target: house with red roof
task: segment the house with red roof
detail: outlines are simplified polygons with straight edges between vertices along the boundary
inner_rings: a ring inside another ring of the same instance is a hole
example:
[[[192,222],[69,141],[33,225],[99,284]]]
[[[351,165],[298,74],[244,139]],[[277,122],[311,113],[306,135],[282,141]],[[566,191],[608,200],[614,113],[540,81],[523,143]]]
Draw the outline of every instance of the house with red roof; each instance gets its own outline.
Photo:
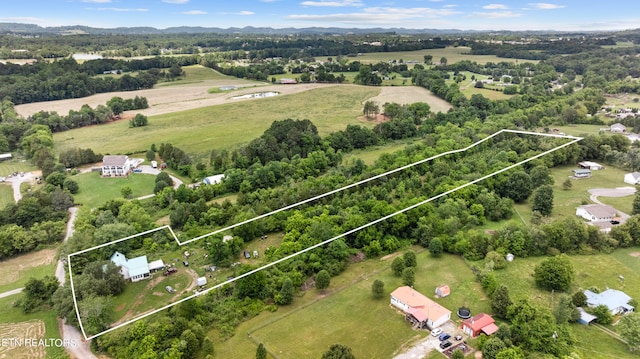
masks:
[[[403,286],[398,288],[391,293],[391,305],[400,309],[405,313],[407,320],[411,321],[416,326],[420,328],[427,327],[431,329],[438,327],[450,320],[451,311],[430,299],[412,288],[407,286]]]
[[[462,322],[462,328],[464,332],[472,337],[476,337],[482,333],[489,335],[493,334],[498,331],[499,327],[495,324],[495,320],[489,315],[484,313],[480,313]]]

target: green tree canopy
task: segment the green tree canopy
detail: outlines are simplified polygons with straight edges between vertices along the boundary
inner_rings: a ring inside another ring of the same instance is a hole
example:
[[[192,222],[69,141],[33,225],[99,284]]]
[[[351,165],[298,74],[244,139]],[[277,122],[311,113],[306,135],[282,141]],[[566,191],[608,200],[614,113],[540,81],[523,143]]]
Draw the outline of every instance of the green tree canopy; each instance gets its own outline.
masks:
[[[575,271],[569,257],[564,254],[560,254],[560,255],[548,258],[539,263],[534,269],[534,278],[537,285],[541,288],[549,290],[554,290],[567,291],[574,279],[575,275]]]
[[[355,358],[350,347],[340,344],[334,344],[330,346],[329,350],[322,355],[321,359],[355,359]]]
[[[316,288],[320,290],[324,290],[328,288],[330,284],[330,279],[331,279],[330,275],[328,271],[323,269],[316,274],[315,278]]]

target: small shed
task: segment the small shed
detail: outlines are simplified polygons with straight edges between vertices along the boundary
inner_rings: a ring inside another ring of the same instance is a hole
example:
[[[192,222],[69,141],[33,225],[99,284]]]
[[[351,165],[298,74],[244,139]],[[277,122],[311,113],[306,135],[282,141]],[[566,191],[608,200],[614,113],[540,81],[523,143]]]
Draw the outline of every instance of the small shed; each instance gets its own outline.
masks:
[[[450,287],[447,285],[440,285],[442,286],[438,286],[435,290],[435,296],[439,298],[442,298],[448,296],[450,293]]]
[[[620,123],[615,123],[610,126],[610,131],[613,133],[622,133],[626,132],[626,126]]]
[[[591,170],[589,169],[575,169],[571,171],[575,174],[573,176],[576,178],[590,178],[591,176]]]
[[[584,325],[588,325],[593,321],[597,319],[597,317],[588,313],[581,307],[577,307],[577,308],[580,313],[580,317],[577,322]]]
[[[204,178],[202,182],[205,184],[207,184],[211,185],[221,183],[225,177],[225,175],[223,174],[219,174],[217,175],[211,176]]]
[[[2,153],[4,154],[0,154],[0,161],[5,160],[11,159],[12,158],[12,154],[10,153]]]
[[[162,269],[164,269],[165,265],[162,260],[163,259],[160,259],[153,261],[148,264],[149,271],[156,271]]]
[[[199,286],[203,286],[207,284],[207,280],[206,277],[199,277],[198,279],[197,277],[196,285]]]
[[[636,185],[640,184],[640,172],[631,172],[633,173],[628,173],[624,175],[624,182],[632,185]]]

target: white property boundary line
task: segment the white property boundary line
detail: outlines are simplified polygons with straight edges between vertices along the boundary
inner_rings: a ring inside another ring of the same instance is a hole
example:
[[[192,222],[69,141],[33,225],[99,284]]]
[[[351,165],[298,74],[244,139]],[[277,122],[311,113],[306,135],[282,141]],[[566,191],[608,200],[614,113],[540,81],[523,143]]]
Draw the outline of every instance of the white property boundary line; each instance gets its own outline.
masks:
[[[82,334],[87,341],[130,324],[188,300],[207,293],[232,282],[273,266],[341,238],[386,220],[400,214],[479,182],[538,158],[582,140],[580,137],[565,135],[546,134],[533,132],[503,129],[462,149],[448,151],[401,167],[340,188],[282,208],[235,224],[192,239],[181,243],[171,228],[167,225],[86,249],[68,255],[68,268],[75,310]],[[218,284],[201,292],[184,298],[125,322],[94,335],[87,337],[80,315],[73,282],[71,266],[71,257],[77,255],[161,230],[168,229],[176,241],[181,246],[192,242],[242,225],[298,206],[359,185],[443,156],[455,153],[463,152],[480,144],[504,132],[569,139],[571,141],[511,165],[452,189],[370,222],[277,260],[245,273],[239,275],[234,278]]]

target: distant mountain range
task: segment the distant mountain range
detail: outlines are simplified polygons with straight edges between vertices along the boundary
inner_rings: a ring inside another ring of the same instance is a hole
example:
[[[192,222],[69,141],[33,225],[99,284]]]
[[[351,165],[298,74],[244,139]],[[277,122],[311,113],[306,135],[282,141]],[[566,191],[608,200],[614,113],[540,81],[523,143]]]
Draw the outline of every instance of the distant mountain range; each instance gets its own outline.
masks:
[[[360,34],[383,33],[406,34],[431,34],[435,35],[458,34],[507,33],[513,34],[568,33],[577,33],[579,32],[541,31],[482,31],[451,29],[417,29],[395,28],[348,28],[326,27],[286,28],[258,27],[247,26],[241,28],[231,27],[226,29],[214,27],[196,27],[184,26],[159,29],[152,27],[129,27],[107,28],[97,28],[79,25],[69,26],[43,27],[34,24],[14,23],[0,23],[0,33],[31,34],[51,34],[64,35],[79,34],[102,35],[112,35],[116,34],[127,35],[156,34],[182,34],[186,33],[199,34],[209,33],[226,34],[271,34],[276,35],[299,34]]]

